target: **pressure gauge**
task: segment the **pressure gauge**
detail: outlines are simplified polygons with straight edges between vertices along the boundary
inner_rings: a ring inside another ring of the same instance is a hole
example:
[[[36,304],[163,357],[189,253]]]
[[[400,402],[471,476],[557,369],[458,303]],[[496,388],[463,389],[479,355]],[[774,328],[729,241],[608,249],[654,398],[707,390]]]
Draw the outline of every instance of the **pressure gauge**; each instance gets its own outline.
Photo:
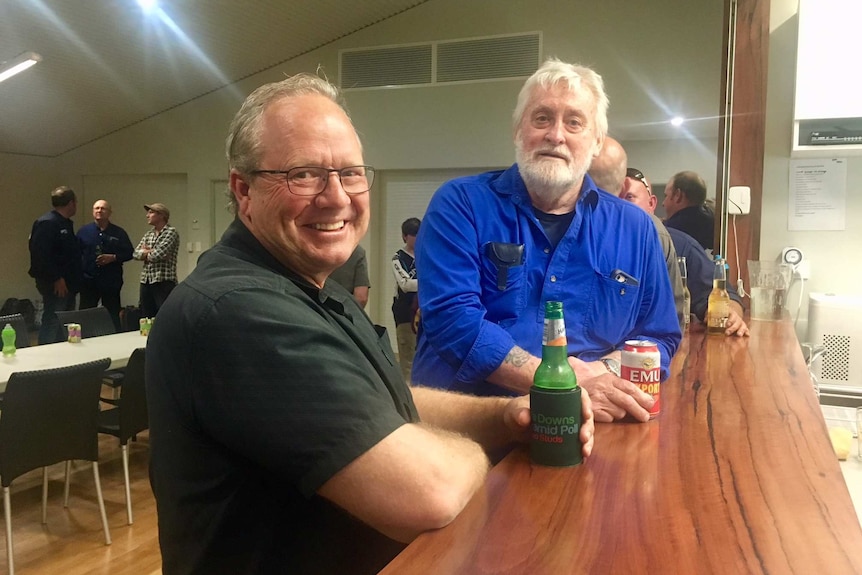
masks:
[[[797,248],[793,247],[787,247],[782,250],[781,262],[789,264],[792,266],[796,266],[800,264],[803,259],[803,255],[801,250]]]

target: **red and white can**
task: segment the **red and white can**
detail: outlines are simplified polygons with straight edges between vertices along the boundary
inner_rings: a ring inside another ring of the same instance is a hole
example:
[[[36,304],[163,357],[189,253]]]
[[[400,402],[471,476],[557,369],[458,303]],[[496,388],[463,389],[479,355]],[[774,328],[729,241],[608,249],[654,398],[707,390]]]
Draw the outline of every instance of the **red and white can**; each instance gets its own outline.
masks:
[[[661,373],[660,353],[656,343],[646,340],[627,340],[621,353],[621,378],[630,381],[636,385],[643,391],[654,397],[655,403],[649,412],[651,420],[660,413],[660,395]]]

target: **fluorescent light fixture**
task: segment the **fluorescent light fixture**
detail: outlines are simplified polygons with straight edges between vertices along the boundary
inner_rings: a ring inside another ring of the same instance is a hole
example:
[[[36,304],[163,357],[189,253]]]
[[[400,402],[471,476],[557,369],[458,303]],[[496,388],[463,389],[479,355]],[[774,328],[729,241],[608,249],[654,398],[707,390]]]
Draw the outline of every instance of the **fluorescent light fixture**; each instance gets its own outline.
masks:
[[[681,126],[684,122],[684,118],[679,116],[675,116],[677,117],[672,118],[670,122],[673,126],[677,127]]]
[[[42,60],[41,56],[33,52],[26,52],[7,62],[4,62],[0,68],[0,82],[1,82],[29,68]]]

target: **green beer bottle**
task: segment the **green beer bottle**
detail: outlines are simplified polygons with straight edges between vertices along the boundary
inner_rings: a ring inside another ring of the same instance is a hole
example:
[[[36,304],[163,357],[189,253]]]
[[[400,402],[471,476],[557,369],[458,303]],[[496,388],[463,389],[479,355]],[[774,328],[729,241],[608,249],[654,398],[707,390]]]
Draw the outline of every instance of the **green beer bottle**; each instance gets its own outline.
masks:
[[[582,463],[582,445],[580,440],[581,412],[581,391],[575,374],[567,359],[567,344],[562,302],[548,301],[545,306],[542,360],[535,373],[530,393],[531,417],[532,421],[531,430],[530,455],[533,462],[550,466],[572,466]]]

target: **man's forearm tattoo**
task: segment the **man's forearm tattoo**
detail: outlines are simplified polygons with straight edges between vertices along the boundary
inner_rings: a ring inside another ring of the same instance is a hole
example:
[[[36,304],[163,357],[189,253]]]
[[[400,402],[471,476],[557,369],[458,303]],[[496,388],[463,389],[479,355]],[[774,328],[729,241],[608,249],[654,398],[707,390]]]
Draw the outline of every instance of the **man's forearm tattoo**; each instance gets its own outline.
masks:
[[[530,360],[532,356],[525,350],[515,345],[510,351],[504,359],[504,363],[512,364],[516,367],[521,367],[527,364]]]

